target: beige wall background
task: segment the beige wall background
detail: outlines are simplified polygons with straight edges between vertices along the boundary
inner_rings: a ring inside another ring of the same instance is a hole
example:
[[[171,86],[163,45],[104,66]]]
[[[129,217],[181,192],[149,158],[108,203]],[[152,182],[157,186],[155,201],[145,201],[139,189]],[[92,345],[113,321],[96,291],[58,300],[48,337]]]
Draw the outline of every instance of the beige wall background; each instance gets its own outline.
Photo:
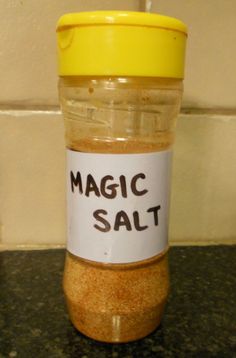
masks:
[[[1,47],[0,54],[0,146],[0,248],[52,247],[65,245],[65,203],[63,122],[58,108],[56,58],[55,24],[60,15],[66,12],[106,9],[141,10],[144,6],[144,1],[132,0],[50,0],[11,0],[0,2],[1,23],[0,28]],[[235,66],[236,50],[236,0],[159,0],[152,3],[152,11],[180,18],[187,23],[189,30],[186,71],[185,90],[182,112],[179,117],[174,157],[172,195],[170,223],[170,244],[187,244],[236,243],[236,70]]]

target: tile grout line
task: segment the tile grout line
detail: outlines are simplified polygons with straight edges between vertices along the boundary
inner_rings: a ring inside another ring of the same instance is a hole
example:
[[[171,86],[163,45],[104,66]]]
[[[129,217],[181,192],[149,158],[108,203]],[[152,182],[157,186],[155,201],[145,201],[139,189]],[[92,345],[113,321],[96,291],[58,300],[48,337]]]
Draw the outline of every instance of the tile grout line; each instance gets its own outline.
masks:
[[[54,115],[55,114],[61,114],[61,112],[60,107],[54,106],[28,106],[30,107],[24,106],[14,106],[10,107],[2,106],[0,104],[0,115],[24,116],[34,113],[33,114],[50,114]],[[221,109],[196,108],[182,108],[180,112],[180,115],[184,115],[185,116],[190,115],[197,116],[201,115],[218,116],[236,116],[236,109],[223,108]]]
[[[0,115],[5,115],[17,117],[30,116],[33,114],[39,115],[44,114],[50,115],[61,114],[61,110],[59,109],[50,109],[52,110],[46,109],[47,110],[39,109],[1,109],[0,107]]]
[[[223,108],[219,109],[215,108],[216,109],[202,108],[182,108],[180,112],[181,115],[210,115],[229,116],[236,116],[236,109],[232,108],[233,109],[227,108]]]

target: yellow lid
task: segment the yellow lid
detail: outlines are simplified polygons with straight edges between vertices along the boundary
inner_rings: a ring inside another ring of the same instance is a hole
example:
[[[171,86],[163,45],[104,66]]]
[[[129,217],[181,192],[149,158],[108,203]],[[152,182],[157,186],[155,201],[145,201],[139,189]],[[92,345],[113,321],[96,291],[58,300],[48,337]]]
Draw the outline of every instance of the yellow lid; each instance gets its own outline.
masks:
[[[59,75],[62,76],[108,76],[134,76],[157,77],[184,78],[184,64],[187,29],[185,25],[180,21],[176,19],[160,15],[141,12],[117,11],[97,11],[95,12],[86,12],[66,14],[60,18],[57,27],[58,50],[59,60]]]

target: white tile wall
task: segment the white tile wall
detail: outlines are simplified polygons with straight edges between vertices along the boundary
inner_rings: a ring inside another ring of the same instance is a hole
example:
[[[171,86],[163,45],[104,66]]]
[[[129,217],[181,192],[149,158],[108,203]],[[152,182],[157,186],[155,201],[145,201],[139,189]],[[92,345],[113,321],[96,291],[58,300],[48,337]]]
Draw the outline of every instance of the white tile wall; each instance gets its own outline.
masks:
[[[70,12],[109,9],[122,10],[120,9],[133,10],[138,10],[139,6],[139,0],[65,0],[42,0],[38,1],[34,0],[9,0],[5,1],[0,1],[0,12],[1,16],[0,29],[1,38],[0,59],[0,74],[1,88],[5,89],[0,91],[0,103],[12,103],[19,102],[29,104],[58,104],[57,93],[57,68],[56,45],[56,36],[55,31],[57,20],[62,14]]]
[[[0,246],[5,247],[12,247],[16,245],[59,244],[65,241],[65,193],[64,147],[63,124],[61,116],[53,112],[9,111],[2,111],[0,115],[1,138],[0,145],[1,183],[0,187],[1,209],[0,217],[1,229]]]
[[[153,0],[153,11],[162,13],[182,19],[188,25],[189,31],[187,50],[186,73],[184,103],[185,107],[206,107],[210,108],[214,107],[227,107],[236,108],[236,71],[235,67],[236,49],[236,33],[235,29],[236,17],[236,1],[234,0],[168,0]]]
[[[173,169],[170,236],[173,242],[232,242],[236,242],[236,149],[235,141],[236,135],[236,115],[232,116],[228,115],[208,115],[200,114],[198,115],[181,115],[179,120],[175,147],[174,164]]]

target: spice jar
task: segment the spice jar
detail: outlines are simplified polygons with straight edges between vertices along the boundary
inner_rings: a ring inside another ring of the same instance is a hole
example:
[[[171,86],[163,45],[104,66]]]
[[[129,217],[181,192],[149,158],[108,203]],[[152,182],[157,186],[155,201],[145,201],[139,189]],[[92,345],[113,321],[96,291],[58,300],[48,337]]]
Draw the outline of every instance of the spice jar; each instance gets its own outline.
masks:
[[[168,223],[171,157],[176,121],[181,99],[186,37],[186,26],[179,20],[155,14],[132,12],[94,12],[67,14],[60,19],[57,27],[60,81],[59,85],[60,101],[65,121],[65,133],[67,152],[67,187],[68,237],[63,286],[69,313],[72,322],[79,331],[96,340],[108,342],[126,342],[142,338],[154,330],[160,323],[169,290],[168,261]]]

